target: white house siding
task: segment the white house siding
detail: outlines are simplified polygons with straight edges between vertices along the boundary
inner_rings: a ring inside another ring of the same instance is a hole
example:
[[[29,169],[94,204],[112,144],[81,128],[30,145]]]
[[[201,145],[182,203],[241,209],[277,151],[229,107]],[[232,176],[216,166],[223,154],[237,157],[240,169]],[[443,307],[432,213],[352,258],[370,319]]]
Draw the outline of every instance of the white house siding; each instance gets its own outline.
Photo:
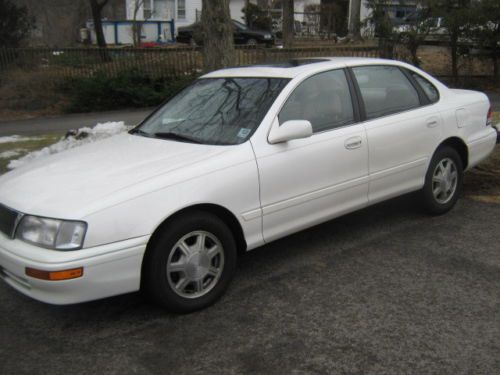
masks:
[[[244,22],[244,15],[242,11],[245,5],[245,0],[230,0],[229,7],[230,5],[230,10],[231,18],[238,21],[243,22]]]
[[[186,14],[185,18],[179,18],[177,12],[177,5],[178,0],[144,0],[144,2],[149,2],[150,7],[152,10],[151,20],[169,20],[174,19],[176,28],[180,26],[190,25],[196,21],[196,10],[200,11],[202,7],[202,0],[185,0],[186,10]],[[126,0],[126,11],[127,19],[131,20],[134,19],[134,11],[136,0]],[[141,1],[137,14],[137,20],[144,20],[144,7]]]
[[[196,10],[201,11],[202,7],[202,0],[185,0],[186,2],[186,15],[185,19],[178,19],[177,14],[176,14],[175,18],[176,26],[184,26],[192,24],[192,23],[196,22]]]

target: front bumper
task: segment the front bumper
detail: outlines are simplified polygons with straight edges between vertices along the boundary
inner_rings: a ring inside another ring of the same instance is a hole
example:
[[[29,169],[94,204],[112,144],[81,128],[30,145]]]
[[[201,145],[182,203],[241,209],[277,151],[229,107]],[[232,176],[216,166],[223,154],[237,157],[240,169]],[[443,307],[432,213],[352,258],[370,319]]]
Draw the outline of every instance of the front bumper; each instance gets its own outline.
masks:
[[[17,290],[30,297],[43,302],[60,305],[77,303],[94,300],[139,290],[140,282],[142,261],[149,236],[136,238],[91,248],[66,252],[43,249],[23,242],[19,240],[13,240],[0,233],[0,278]],[[26,267],[47,271],[56,271],[83,267],[83,276],[75,279],[56,281],[39,280],[26,275],[25,271]]]

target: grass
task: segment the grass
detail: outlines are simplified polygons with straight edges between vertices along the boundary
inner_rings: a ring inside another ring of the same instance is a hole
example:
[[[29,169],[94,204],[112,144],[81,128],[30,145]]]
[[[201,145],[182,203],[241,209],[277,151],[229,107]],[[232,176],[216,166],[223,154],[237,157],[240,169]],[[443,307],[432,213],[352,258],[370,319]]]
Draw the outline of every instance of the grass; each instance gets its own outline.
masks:
[[[8,157],[4,157],[0,158],[0,174],[6,173],[8,170],[7,166],[10,160],[18,159],[30,152],[41,149],[52,144],[56,142],[61,138],[61,134],[47,134],[42,136],[30,137],[26,137],[26,140],[22,140],[14,142],[0,143],[0,154],[11,151],[13,152],[17,152],[17,154]]]

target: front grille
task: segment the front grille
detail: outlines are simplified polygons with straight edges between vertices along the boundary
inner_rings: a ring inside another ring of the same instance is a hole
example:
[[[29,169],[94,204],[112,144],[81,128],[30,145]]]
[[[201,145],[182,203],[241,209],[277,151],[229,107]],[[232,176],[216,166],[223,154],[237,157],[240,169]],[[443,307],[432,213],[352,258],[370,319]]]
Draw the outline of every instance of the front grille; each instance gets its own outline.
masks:
[[[14,210],[0,204],[0,231],[6,235],[12,238],[14,234],[18,220],[21,216],[21,214]]]

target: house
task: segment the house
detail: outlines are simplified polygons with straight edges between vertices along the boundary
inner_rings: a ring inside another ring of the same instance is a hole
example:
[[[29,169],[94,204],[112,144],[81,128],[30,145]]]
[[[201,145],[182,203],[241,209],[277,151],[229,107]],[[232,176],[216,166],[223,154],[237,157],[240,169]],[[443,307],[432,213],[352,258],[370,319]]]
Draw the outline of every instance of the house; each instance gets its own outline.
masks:
[[[126,14],[128,20],[174,20],[176,29],[183,26],[189,25],[199,20],[202,9],[202,0],[125,0],[126,4]],[[294,4],[295,16],[296,20],[303,21],[304,17],[304,12],[308,5],[319,5],[322,0],[295,0]],[[246,2],[245,0],[230,0],[229,4],[230,8],[231,18],[244,23],[244,15],[242,11]],[[266,3],[260,0],[250,0],[251,3],[258,4]]]
[[[174,20],[175,24],[175,28],[189,25],[199,20],[202,8],[202,0],[126,0],[126,12],[128,20]],[[243,14],[242,9],[245,4],[245,0],[230,0],[230,9],[232,18],[243,22]]]
[[[384,5],[385,11],[395,25],[403,23],[405,18],[416,11],[418,7],[418,0],[386,0]],[[370,8],[368,0],[361,0],[360,21],[362,26],[361,33],[366,36],[373,36],[374,28],[374,24],[365,21],[370,18],[372,10]],[[350,14],[352,2],[351,0],[349,2],[349,14]]]

